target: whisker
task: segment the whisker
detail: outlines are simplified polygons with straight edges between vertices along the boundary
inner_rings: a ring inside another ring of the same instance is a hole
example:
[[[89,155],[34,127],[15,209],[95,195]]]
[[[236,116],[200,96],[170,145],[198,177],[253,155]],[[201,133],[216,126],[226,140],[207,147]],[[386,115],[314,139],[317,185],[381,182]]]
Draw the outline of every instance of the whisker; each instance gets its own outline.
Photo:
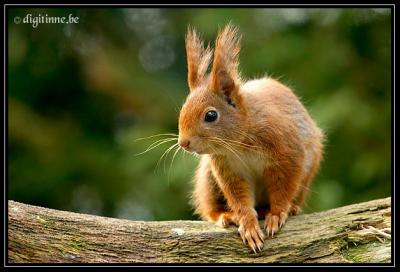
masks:
[[[219,144],[227,149],[235,155],[241,162],[245,167],[249,169],[248,165],[245,163],[239,155],[234,149],[234,148],[227,143],[222,140],[223,139],[216,138],[214,139],[218,139],[218,141],[214,140],[210,140],[213,141],[216,143],[220,143]]]
[[[252,150],[258,150],[262,149],[260,147],[246,144],[237,141],[226,139],[223,140],[223,141],[231,143],[231,144],[239,147],[246,148]],[[213,139],[222,140],[221,138],[215,137],[205,137],[203,138],[209,139]]]
[[[236,130],[235,132],[241,135],[247,139],[252,143],[254,143],[254,146],[256,146],[261,149],[263,145],[261,144],[259,140],[252,135],[249,134],[244,131],[240,130]],[[212,130],[216,131],[223,132],[221,129],[213,128]],[[243,142],[242,144],[244,144]]]
[[[151,144],[145,151],[136,154],[133,156],[138,156],[146,153],[163,144],[169,142],[177,140],[177,138],[169,138],[165,139],[159,140]]]
[[[177,147],[177,144],[174,144],[173,146],[169,148],[166,155],[164,159],[163,166],[164,174],[166,174],[167,173],[166,168],[166,162],[169,155],[172,150],[176,147]]]
[[[212,150],[214,153],[218,153],[217,152],[212,145],[209,145],[209,146]]]
[[[254,143],[259,144],[259,140],[256,138],[254,138],[254,135],[251,135],[245,132],[246,131],[237,130],[236,132],[243,136]]]
[[[172,166],[174,162],[174,160],[177,154],[181,149],[182,148],[178,145],[176,150],[173,155],[170,165],[168,172],[168,185],[169,187],[170,179],[170,175]]]
[[[187,152],[185,152],[182,148],[182,152],[181,152],[185,166],[186,168],[187,166],[187,159],[186,158]]]
[[[178,145],[178,143],[175,143],[175,144],[171,146],[167,149],[166,149],[162,155],[159,159],[156,166],[156,169],[158,169],[160,163],[166,154],[169,153],[170,150],[174,148],[174,147]]]
[[[236,130],[235,133],[239,133],[237,134],[241,135],[247,139],[251,142],[257,145],[257,147],[259,143],[258,139],[254,138],[254,136],[249,134],[244,131],[238,130]],[[224,132],[223,130],[216,128],[210,128],[211,130],[219,132]],[[243,142],[242,144],[244,144]]]
[[[172,140],[178,140],[178,138],[172,137],[168,138],[166,138],[158,140],[153,143],[149,146],[149,148],[152,147],[152,146],[158,144],[156,143]]]
[[[248,150],[257,152],[261,152],[261,149],[259,147],[247,145],[239,144],[236,142],[232,142],[225,140],[223,140],[217,137],[212,137],[214,138],[207,138],[211,140],[212,139],[221,140],[223,141],[231,147],[235,146],[236,147]]]
[[[261,149],[261,147],[260,146],[247,144],[237,141],[229,139],[225,139],[228,141],[234,143],[236,143],[243,146],[249,147],[255,149]]]
[[[138,141],[144,140],[156,137],[165,136],[179,136],[178,134],[170,133],[165,133],[161,134],[151,135],[152,136],[138,138],[134,140],[135,142]]]
[[[179,138],[171,137],[170,138],[166,138],[158,140],[152,143],[149,147],[150,147],[158,143],[159,142],[163,142],[163,141],[172,139],[176,140]]]
[[[306,190],[310,193],[313,194],[320,195],[320,193],[316,191],[311,189],[310,186],[305,186],[301,184],[298,186]]]
[[[168,97],[170,100],[171,101],[172,101],[174,105],[173,109],[174,107],[175,112],[179,115],[180,110],[179,106],[174,98],[174,97],[167,93]]]

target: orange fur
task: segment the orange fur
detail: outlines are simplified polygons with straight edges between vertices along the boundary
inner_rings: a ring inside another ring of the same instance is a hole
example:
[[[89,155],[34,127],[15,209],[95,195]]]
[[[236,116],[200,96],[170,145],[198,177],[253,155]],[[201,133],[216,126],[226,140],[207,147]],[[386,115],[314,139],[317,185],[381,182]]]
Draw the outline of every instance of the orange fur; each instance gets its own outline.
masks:
[[[212,54],[211,50],[209,46],[205,49],[203,43],[200,39],[199,36],[194,29],[189,27],[186,36],[185,41],[185,45],[187,54],[188,76],[188,81],[190,89],[194,89],[201,81],[203,79],[211,60]]]
[[[291,89],[276,80],[267,77],[242,83],[238,72],[240,47],[236,29],[229,24],[218,34],[211,73],[206,75],[211,55],[210,49],[204,50],[202,43],[193,29],[189,29],[186,39],[189,87],[191,91],[180,113],[179,122],[179,142],[188,151],[201,154],[201,160],[194,179],[193,204],[196,212],[205,220],[209,220],[225,227],[232,223],[238,225],[241,238],[255,251],[262,249],[264,236],[258,223],[257,217],[264,217],[267,234],[273,236],[284,223],[289,215],[297,214],[307,195],[308,189],[319,168],[322,157],[323,135],[304,107]],[[210,110],[218,112],[218,119],[212,122],[204,122],[204,116]]]
[[[240,84],[240,80],[238,71],[239,63],[240,42],[240,38],[237,34],[237,29],[229,24],[218,34],[216,41],[216,49],[215,47],[213,66],[211,76],[211,90],[217,91],[220,90],[226,91],[230,91],[229,89],[234,87]]]

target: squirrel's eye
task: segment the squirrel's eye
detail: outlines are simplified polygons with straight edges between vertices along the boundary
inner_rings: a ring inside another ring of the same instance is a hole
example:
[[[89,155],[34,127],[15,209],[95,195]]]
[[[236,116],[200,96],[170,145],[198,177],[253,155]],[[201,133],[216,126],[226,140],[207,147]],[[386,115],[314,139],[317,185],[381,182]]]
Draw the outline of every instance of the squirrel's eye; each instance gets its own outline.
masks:
[[[217,118],[218,117],[218,113],[216,111],[212,110],[210,111],[208,111],[205,115],[205,121],[208,122],[214,122]]]

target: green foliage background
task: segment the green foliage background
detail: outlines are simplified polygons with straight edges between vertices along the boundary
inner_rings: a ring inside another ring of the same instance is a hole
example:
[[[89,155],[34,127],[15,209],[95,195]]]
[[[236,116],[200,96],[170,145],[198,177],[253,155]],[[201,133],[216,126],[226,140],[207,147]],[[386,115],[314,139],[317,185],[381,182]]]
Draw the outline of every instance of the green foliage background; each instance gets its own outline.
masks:
[[[305,208],[306,212],[323,210],[351,203],[389,196],[391,190],[391,9],[246,9],[240,8],[208,9],[70,8],[14,8],[8,9],[8,197],[13,200],[60,209],[122,218],[152,220],[194,219],[189,201],[192,177],[198,158],[179,153],[170,168],[171,155],[157,167],[157,162],[169,145],[165,144],[143,155],[135,156],[158,138],[139,141],[135,139],[161,133],[177,133],[178,111],[187,94],[184,36],[189,23],[203,33],[203,38],[213,44],[218,28],[230,21],[239,27],[242,34],[241,70],[244,77],[251,78],[268,74],[292,86],[327,135],[325,155],[321,170],[311,189],[310,197]],[[15,23],[16,16],[26,20],[26,14],[56,16],[78,16],[78,24],[39,24],[36,28],[29,23]]]

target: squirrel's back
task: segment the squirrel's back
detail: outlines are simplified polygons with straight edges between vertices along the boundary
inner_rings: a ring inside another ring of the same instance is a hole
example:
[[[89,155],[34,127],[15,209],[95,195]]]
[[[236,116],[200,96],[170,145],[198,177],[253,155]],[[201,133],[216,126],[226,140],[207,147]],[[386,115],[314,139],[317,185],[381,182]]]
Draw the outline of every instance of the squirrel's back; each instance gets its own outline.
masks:
[[[288,146],[288,148],[299,149],[304,152],[303,169],[303,177],[307,179],[307,173],[311,172],[313,167],[318,168],[319,162],[322,155],[323,138],[323,133],[310,116],[308,112],[297,97],[290,88],[276,80],[265,76],[264,78],[248,81],[241,86],[240,90],[243,102],[246,106],[247,110],[248,118],[253,121],[249,129],[253,135],[260,135],[259,139],[264,139],[272,146]]]
[[[322,131],[320,130],[298,98],[291,89],[273,78],[267,77],[248,81],[241,86],[240,91],[248,115],[250,120],[257,120],[258,127],[262,129],[269,129],[264,125],[267,119],[271,122],[277,121],[276,126],[281,125],[294,126],[296,129],[300,138],[304,142],[312,139],[313,141],[317,140],[322,141],[323,137]]]

